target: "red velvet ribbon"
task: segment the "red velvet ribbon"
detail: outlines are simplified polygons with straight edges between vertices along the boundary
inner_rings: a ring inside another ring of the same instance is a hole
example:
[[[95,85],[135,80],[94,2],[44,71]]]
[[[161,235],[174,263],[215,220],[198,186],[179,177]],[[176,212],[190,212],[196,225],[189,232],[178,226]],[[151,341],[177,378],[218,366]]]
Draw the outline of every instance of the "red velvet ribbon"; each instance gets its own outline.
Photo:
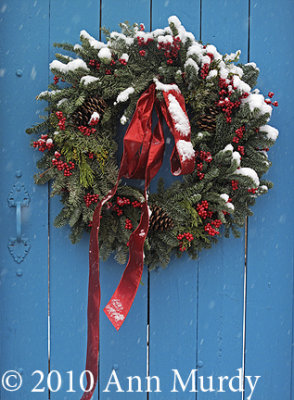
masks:
[[[129,259],[119,284],[113,295],[104,309],[107,316],[115,328],[119,330],[129,311],[133,302],[142,277],[144,257],[143,251],[149,225],[149,211],[147,201],[147,189],[152,178],[156,175],[162,164],[165,143],[162,122],[163,116],[175,140],[175,145],[171,157],[171,171],[173,175],[188,174],[194,170],[195,159],[193,152],[185,153],[185,143],[190,150],[192,146],[190,140],[191,135],[189,121],[188,125],[188,131],[181,129],[180,124],[184,121],[179,121],[175,115],[177,104],[180,106],[186,120],[186,129],[188,118],[185,107],[185,101],[179,90],[175,90],[175,85],[165,85],[163,93],[164,101],[159,101],[156,97],[156,89],[155,84],[151,84],[138,100],[136,109],[131,122],[124,137],[124,147],[122,159],[116,184],[110,191],[98,204],[94,212],[93,221],[90,237],[89,256],[88,318],[88,332],[86,369],[92,373],[94,380],[87,374],[87,389],[80,400],[90,400],[94,392],[98,377],[99,331],[100,290],[99,273],[99,243],[98,238],[102,206],[115,195],[121,177],[140,179],[145,179],[145,187],[144,192],[145,198],[139,224],[129,237]],[[152,113],[154,105],[158,118],[158,123],[152,132]]]

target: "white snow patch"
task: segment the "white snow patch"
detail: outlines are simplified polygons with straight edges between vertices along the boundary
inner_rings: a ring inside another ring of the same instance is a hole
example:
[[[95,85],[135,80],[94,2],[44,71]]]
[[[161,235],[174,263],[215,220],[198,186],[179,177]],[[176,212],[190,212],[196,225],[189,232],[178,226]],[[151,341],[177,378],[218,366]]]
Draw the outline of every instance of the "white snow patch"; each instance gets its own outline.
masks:
[[[129,87],[123,91],[118,95],[115,103],[113,104],[115,105],[120,102],[126,102],[129,98],[130,95],[135,91],[133,87]]]
[[[129,56],[127,53],[123,53],[120,58],[121,59],[127,62],[128,62]]]
[[[264,125],[259,128],[260,132],[262,132],[266,133],[267,138],[273,141],[276,141],[277,137],[278,137],[279,133],[277,129],[269,125]]]
[[[96,112],[93,112],[89,121],[89,123],[90,125],[93,120],[98,120],[99,122],[100,118],[100,114],[99,113],[95,111]]]
[[[57,107],[61,106],[64,102],[68,101],[68,99],[66,98],[64,98],[60,100],[57,102]]]
[[[169,94],[168,97],[169,103],[168,108],[173,120],[174,121],[176,130],[182,135],[186,137],[190,134],[190,125],[189,120],[187,116],[180,105],[175,97],[171,94]]]
[[[207,45],[206,48],[207,53],[209,53],[213,54],[215,60],[220,60],[222,59],[222,55],[218,52],[215,46],[210,44],[211,45]]]
[[[220,196],[226,203],[228,201],[229,197],[229,195],[224,193],[225,194],[221,194]]]
[[[157,29],[152,32],[152,33],[155,38],[159,36],[164,35],[164,30],[162,29]]]
[[[234,211],[235,208],[233,204],[229,202],[227,202],[226,205],[226,207],[232,211]]]
[[[54,60],[54,61],[50,63],[50,70],[56,70],[64,74],[74,71],[78,69],[82,69],[88,71],[89,71],[89,69],[86,64],[83,60],[78,58],[78,59],[73,60],[66,64],[64,64],[61,62],[57,60]]]
[[[153,81],[154,81],[156,86],[156,90],[160,90],[166,92],[170,92],[168,91],[175,90],[176,92],[180,92],[180,90],[176,84],[164,84],[161,82],[156,78],[154,78]]]
[[[43,91],[37,96],[37,100],[42,99],[43,97],[48,95],[49,96],[55,95],[57,93],[61,91],[59,90],[54,90],[50,91],[46,90],[47,91]]]
[[[245,66],[251,66],[258,71],[259,71],[259,69],[256,64],[257,63],[251,62],[247,63],[246,62]]]
[[[176,143],[176,147],[180,156],[181,157],[183,162],[186,160],[189,160],[193,158],[195,154],[195,152],[194,150],[191,142],[188,142],[184,140],[180,140]]]
[[[217,76],[218,75],[218,71],[215,69],[214,69],[210,71],[206,78],[206,80],[209,80]]]
[[[232,144],[228,144],[228,146],[227,144],[223,150],[222,149],[223,152],[228,151],[234,152],[232,151],[234,150]]]
[[[265,185],[261,185],[259,188],[259,190],[266,192],[268,191],[268,187]]]
[[[133,44],[134,40],[135,39],[131,37],[127,37],[123,34],[118,32],[111,32],[110,37],[111,42],[113,38],[113,41],[120,40],[124,41],[127,46],[131,46]]]
[[[104,47],[106,47],[106,45],[104,43],[97,40],[90,35],[87,31],[83,30],[80,33],[80,37],[84,39],[88,40],[89,43],[91,47],[95,48],[95,49],[99,50]]]
[[[125,125],[127,123],[127,119],[125,115],[123,115],[120,119],[120,123],[123,125]]]
[[[272,107],[264,102],[264,96],[258,93],[250,93],[248,97],[244,99],[242,99],[242,103],[244,104],[248,104],[251,111],[253,111],[258,108],[260,114],[264,114],[269,113],[270,116],[272,112]]]
[[[258,176],[256,172],[256,171],[251,168],[245,167],[241,168],[240,168],[235,171],[234,174],[246,176],[252,179],[257,188],[260,184],[259,178]]]
[[[112,54],[109,48],[108,47],[104,47],[100,49],[98,53],[98,56],[101,60],[106,61],[110,61],[112,57]]]
[[[82,49],[82,46],[79,44],[75,44],[74,46],[74,50],[78,50]]]
[[[230,62],[239,60],[239,58],[241,54],[241,50],[237,50],[235,53],[227,54],[225,54],[224,59],[225,61]]]
[[[237,165],[239,168],[241,161],[241,156],[239,152],[235,151],[232,153],[232,156],[233,160],[237,161]]]
[[[199,72],[199,67],[197,63],[191,58],[188,58],[184,65],[185,70],[186,69],[190,66],[191,67],[195,70],[196,74]]]
[[[80,81],[82,84],[86,86],[94,82],[96,82],[100,80],[98,79],[100,78],[89,75],[85,75],[87,76],[83,76]]]
[[[233,83],[234,87],[242,93],[246,93],[245,92],[249,93],[251,89],[251,88],[248,84],[241,80],[239,76],[235,75],[233,77]]]

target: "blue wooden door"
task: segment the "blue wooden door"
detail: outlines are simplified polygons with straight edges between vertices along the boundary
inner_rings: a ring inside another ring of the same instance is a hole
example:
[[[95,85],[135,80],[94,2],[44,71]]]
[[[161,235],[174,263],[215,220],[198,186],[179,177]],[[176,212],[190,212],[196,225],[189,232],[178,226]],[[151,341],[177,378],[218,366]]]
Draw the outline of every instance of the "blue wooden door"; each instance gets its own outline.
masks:
[[[35,97],[52,79],[47,66],[54,57],[53,43],[63,41],[75,43],[82,28],[98,38],[101,25],[113,30],[122,21],[143,22],[148,30],[166,26],[169,15],[177,15],[187,29],[204,42],[214,43],[221,53],[242,49],[241,62],[255,61],[260,68],[259,88],[265,93],[270,90],[276,93],[280,106],[274,113],[272,124],[280,129],[280,138],[270,154],[273,165],[268,175],[275,184],[274,189],[254,207],[254,215],[243,230],[241,239],[221,239],[213,249],[202,252],[197,262],[187,259],[173,260],[167,268],[149,272],[145,270],[134,304],[118,334],[101,311],[99,381],[93,399],[127,399],[248,399],[252,393],[247,376],[260,376],[251,398],[259,400],[294,400],[293,314],[293,191],[292,116],[294,80],[292,69],[294,58],[292,45],[294,8],[293,0],[185,0],[181,2],[174,0],[32,0],[24,2],[0,0],[1,42],[0,46],[1,182],[0,344],[0,399],[79,399],[82,393],[79,380],[85,366],[88,263],[88,236],[76,245],[70,245],[67,228],[55,229],[52,221],[60,208],[58,199],[50,199],[50,186],[37,187],[32,183],[37,155],[29,147],[30,138],[25,135],[25,129],[38,121],[44,105],[35,101]],[[122,267],[112,259],[101,265],[102,306],[107,303],[122,274]],[[241,367],[241,392],[236,380],[231,389],[224,378],[223,391],[219,390],[219,377],[234,377]],[[146,375],[160,377],[160,391],[146,392]],[[142,380],[142,391],[128,392],[128,376],[139,376]],[[111,385],[108,393],[105,389],[113,369],[124,392],[116,392],[117,385]],[[177,379],[177,392],[172,392],[174,375],[173,368],[177,370],[187,388],[184,392]],[[196,391],[191,392],[192,377],[188,382],[189,374],[196,368]],[[215,391],[205,392],[209,385],[208,376],[213,376]],[[20,207],[11,198],[24,202]],[[21,381],[22,387],[16,390]]]

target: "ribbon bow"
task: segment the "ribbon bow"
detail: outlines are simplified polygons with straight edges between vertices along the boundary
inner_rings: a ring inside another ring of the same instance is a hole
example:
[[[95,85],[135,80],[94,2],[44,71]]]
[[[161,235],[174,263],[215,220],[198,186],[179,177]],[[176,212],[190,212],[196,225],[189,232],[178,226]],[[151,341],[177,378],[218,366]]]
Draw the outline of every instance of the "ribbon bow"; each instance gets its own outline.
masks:
[[[184,99],[177,85],[164,85],[155,79],[146,91],[142,94],[137,103],[136,109],[131,122],[124,137],[124,149],[118,177],[115,185],[110,191],[98,204],[94,212],[92,227],[90,236],[89,257],[88,320],[87,354],[86,369],[92,373],[94,381],[87,374],[87,388],[81,400],[90,400],[95,389],[98,377],[99,329],[100,292],[99,271],[99,243],[98,238],[102,206],[115,195],[121,177],[140,179],[145,179],[144,200],[139,224],[129,237],[129,260],[118,286],[105,308],[104,311],[115,328],[119,330],[125,319],[134,300],[141,278],[143,270],[143,255],[144,243],[148,232],[149,222],[149,211],[147,201],[147,190],[151,180],[158,172],[162,163],[165,144],[162,121],[163,116],[174,138],[175,144],[170,160],[171,164],[171,171],[173,175],[189,174],[194,171],[195,157],[193,147],[190,140],[191,132],[189,120],[186,112]],[[154,106],[158,117],[158,123],[152,132],[152,114]],[[159,101],[156,97],[156,90],[162,90],[164,101]]]

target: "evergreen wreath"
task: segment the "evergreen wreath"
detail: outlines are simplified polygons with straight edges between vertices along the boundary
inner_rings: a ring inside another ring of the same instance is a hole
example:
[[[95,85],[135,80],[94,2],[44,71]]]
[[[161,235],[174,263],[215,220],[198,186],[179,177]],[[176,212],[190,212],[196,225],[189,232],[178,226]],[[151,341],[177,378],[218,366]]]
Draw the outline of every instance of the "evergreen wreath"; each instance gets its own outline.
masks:
[[[26,131],[41,135],[32,145],[44,154],[37,164],[43,172],[35,176],[35,182],[40,185],[52,180],[51,196],[60,195],[64,207],[54,221],[57,228],[70,224],[72,242],[77,242],[84,231],[90,232],[95,206],[115,184],[118,173],[117,154],[117,132],[119,124],[125,125],[129,122],[136,108],[137,101],[145,90],[155,81],[156,95],[161,102],[166,85],[177,85],[185,100],[191,127],[191,140],[195,153],[196,163],[194,172],[176,181],[169,187],[165,187],[163,179],[159,179],[157,192],[149,195],[150,218],[148,235],[144,245],[145,263],[150,268],[167,265],[173,252],[179,256],[186,252],[194,259],[202,248],[209,248],[218,238],[222,226],[226,237],[232,231],[235,236],[239,235],[237,227],[241,227],[257,197],[267,192],[273,183],[260,178],[271,166],[267,152],[278,136],[278,131],[268,124],[273,106],[278,106],[277,100],[272,102],[273,93],[269,91],[267,100],[257,89],[252,90],[256,83],[259,71],[254,63],[237,64],[240,52],[222,56],[212,44],[204,45],[195,39],[192,33],[186,31],[177,17],[169,17],[169,27],[145,33],[143,24],[120,23],[121,32],[106,32],[107,44],[96,40],[84,30],[80,33],[81,44],[54,44],[59,48],[75,54],[75,58],[57,53],[56,58],[49,66],[55,78],[48,91],[41,92],[37,98],[48,101],[48,115],[43,122]],[[128,242],[131,231],[137,226],[144,197],[141,189],[120,183],[117,193],[103,208],[99,237],[100,253],[105,260],[114,251],[117,262],[126,263],[128,252]],[[179,125],[186,123],[180,111],[176,118]]]

